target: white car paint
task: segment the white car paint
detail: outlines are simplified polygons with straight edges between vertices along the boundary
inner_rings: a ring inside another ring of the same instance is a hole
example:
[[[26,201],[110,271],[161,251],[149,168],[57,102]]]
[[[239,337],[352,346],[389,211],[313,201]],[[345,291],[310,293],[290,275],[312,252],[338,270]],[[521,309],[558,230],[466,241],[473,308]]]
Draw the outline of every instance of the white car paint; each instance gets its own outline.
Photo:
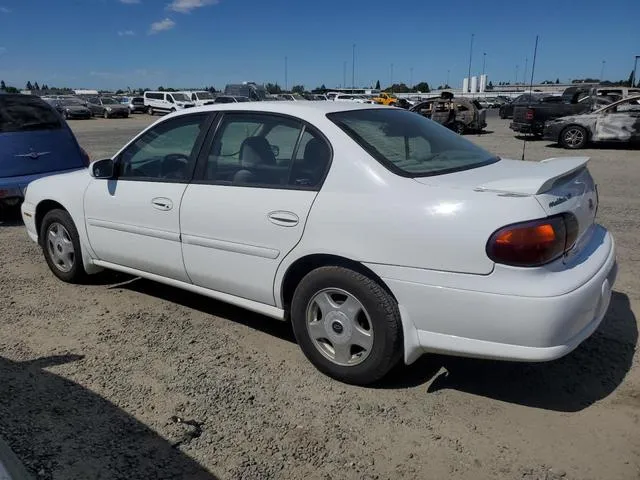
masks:
[[[553,185],[555,179],[583,168],[587,158],[550,159],[540,163],[506,160],[465,171],[414,179],[396,175],[368,154],[325,115],[332,112],[386,107],[330,102],[261,102],[249,105],[229,104],[195,108],[192,112],[238,111],[271,112],[294,116],[308,122],[325,135],[334,151],[331,167],[320,192],[194,184],[158,184],[152,187],[125,185],[126,181],[93,179],[87,170],[48,178],[31,183],[21,210],[29,236],[37,242],[36,209],[46,201],[55,201],[68,210],[78,227],[86,270],[92,272],[107,267],[156,280],[238,305],[277,318],[285,318],[282,286],[287,270],[299,259],[316,254],[330,254],[361,263],[375,273],[398,301],[403,329],[405,363],[410,363],[427,351],[468,356],[526,361],[552,360],[571,351],[597,328],[607,309],[616,272],[614,240],[608,232],[593,222],[593,214],[581,224],[580,239],[570,255],[537,268],[518,268],[493,263],[484,251],[491,233],[510,223],[536,219],[564,211],[575,211],[579,217],[589,205],[593,209],[594,194],[586,188],[592,179],[584,169],[573,186],[572,196],[563,197],[568,190]],[[154,212],[151,202],[157,197],[171,198],[174,210],[165,217]],[[270,217],[275,211],[297,216],[296,226],[277,225]],[[126,189],[125,206],[109,204],[108,188]],[[170,114],[149,127],[190,112]],[[105,233],[108,223],[119,225]]]

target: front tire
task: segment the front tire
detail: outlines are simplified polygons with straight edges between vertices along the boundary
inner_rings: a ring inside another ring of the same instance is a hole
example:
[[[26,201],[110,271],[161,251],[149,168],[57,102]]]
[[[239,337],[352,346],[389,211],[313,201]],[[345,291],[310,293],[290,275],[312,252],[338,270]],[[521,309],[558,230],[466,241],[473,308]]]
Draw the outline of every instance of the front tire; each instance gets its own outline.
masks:
[[[68,283],[80,283],[86,278],[87,274],[84,268],[78,231],[69,213],[59,208],[48,212],[43,219],[40,231],[40,242],[47,264],[56,277]]]
[[[372,279],[358,272],[344,267],[329,266],[316,269],[305,276],[295,290],[291,307],[291,317],[295,336],[304,354],[318,370],[333,378],[351,384],[364,385],[379,381],[402,359],[402,328],[397,302],[382,286]]]
[[[154,115],[154,111],[152,107],[150,105],[147,109],[147,113],[152,116]]]
[[[559,144],[563,147],[569,149],[580,149],[586,146],[588,139],[588,133],[585,128],[577,125],[571,125],[562,130],[559,137]]]
[[[103,117],[104,119],[108,119],[109,117],[109,115],[107,111],[105,110],[103,113]]]

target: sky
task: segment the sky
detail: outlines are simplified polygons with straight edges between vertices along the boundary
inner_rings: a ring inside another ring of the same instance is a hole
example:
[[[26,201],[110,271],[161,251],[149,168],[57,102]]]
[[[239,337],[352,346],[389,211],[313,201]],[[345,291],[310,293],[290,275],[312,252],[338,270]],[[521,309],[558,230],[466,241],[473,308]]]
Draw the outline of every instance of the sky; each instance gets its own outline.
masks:
[[[604,77],[612,80],[627,79],[640,49],[640,0],[538,0],[534,2],[483,0],[455,0],[449,3],[408,0],[401,2],[326,0],[322,2],[273,0],[267,3],[247,0],[0,0],[0,78],[10,85],[21,87],[28,81],[62,87],[111,89],[172,87],[187,88],[252,81],[292,86],[300,83],[310,89],[323,84],[329,87],[352,84],[352,71],[358,87],[376,84],[428,82],[432,87],[448,82],[453,87],[460,87],[468,71],[471,37],[473,33],[472,75],[485,71],[492,82],[524,80],[525,67],[530,80],[536,34],[539,38],[534,82],[559,78],[562,83],[574,78],[599,77],[604,63]]]

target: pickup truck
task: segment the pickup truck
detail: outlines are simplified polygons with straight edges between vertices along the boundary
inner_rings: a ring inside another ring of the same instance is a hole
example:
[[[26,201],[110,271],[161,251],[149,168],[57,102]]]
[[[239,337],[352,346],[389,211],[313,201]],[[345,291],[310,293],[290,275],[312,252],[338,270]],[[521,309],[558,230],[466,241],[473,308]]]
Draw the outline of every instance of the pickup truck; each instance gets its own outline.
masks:
[[[381,93],[376,97],[372,99],[376,104],[390,105],[394,106],[397,103],[398,99],[394,95],[386,93],[382,92],[384,93]]]
[[[592,95],[588,90],[575,87],[569,87],[563,93],[561,97],[556,97],[558,102],[550,102],[532,103],[528,105],[520,105],[515,107],[512,121],[510,127],[514,132],[529,134],[540,137],[543,135],[545,124],[548,121],[558,118],[568,116],[572,116],[590,112],[612,102],[607,97]]]

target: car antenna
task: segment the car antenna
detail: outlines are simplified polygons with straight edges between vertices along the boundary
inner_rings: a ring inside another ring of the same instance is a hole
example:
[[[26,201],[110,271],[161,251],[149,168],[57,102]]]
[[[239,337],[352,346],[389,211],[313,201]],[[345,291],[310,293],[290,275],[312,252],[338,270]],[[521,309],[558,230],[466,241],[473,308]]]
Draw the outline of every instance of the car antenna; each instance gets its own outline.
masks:
[[[538,42],[539,37],[537,34],[536,36],[532,67],[530,82],[530,89],[529,93],[531,100],[533,97],[533,82],[536,62]],[[525,159],[526,142],[527,144],[526,137],[523,141],[523,147],[521,160],[524,161]]]

